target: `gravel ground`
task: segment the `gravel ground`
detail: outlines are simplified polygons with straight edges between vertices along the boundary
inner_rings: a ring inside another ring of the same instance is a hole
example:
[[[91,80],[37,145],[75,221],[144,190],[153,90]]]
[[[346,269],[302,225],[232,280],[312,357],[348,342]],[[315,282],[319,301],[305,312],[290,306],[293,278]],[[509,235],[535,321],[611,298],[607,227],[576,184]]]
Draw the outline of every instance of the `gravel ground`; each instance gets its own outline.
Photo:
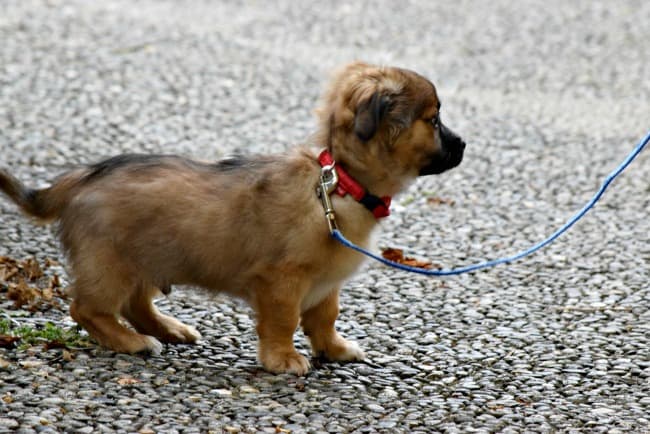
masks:
[[[469,142],[464,164],[445,176],[422,179],[397,201],[393,217],[382,223],[380,245],[401,248],[449,267],[514,252],[547,235],[585,203],[604,177],[647,131],[650,110],[650,2],[638,0],[576,2],[558,1],[355,2],[132,1],[2,0],[0,10],[0,164],[37,186],[73,165],[124,151],[170,152],[211,159],[235,152],[277,152],[304,140],[314,129],[312,110],[330,69],[355,58],[412,68],[433,79],[442,97],[445,121]],[[158,305],[198,328],[205,338],[200,346],[166,346],[160,357],[123,356],[99,348],[76,352],[68,362],[59,349],[0,349],[0,357],[10,363],[0,370],[0,431],[39,432],[524,432],[650,432],[650,153],[645,151],[587,218],[549,248],[514,265],[449,279],[418,277],[370,263],[344,289],[339,328],[367,351],[367,363],[320,365],[304,378],[262,372],[255,358],[255,334],[248,307],[234,300],[213,300],[195,292],[176,290]],[[0,203],[0,254],[63,260],[51,227],[34,227],[3,199]],[[6,301],[0,307],[18,322],[72,324],[67,314],[56,310],[34,314],[11,309]],[[304,336],[296,335],[299,351],[307,352]],[[454,202],[430,203],[429,195]]]

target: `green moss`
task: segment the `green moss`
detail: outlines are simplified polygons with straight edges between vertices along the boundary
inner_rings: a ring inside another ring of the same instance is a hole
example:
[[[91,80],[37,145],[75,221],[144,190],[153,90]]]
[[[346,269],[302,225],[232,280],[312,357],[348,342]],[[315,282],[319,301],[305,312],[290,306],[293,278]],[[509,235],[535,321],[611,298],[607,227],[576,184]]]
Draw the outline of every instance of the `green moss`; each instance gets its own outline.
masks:
[[[8,335],[10,330],[11,330],[11,320],[7,319],[0,318],[0,334],[7,335]]]
[[[36,345],[43,344],[47,346],[52,346],[72,348],[88,347],[92,344],[87,336],[80,334],[80,328],[77,326],[66,328],[62,328],[50,322],[45,323],[44,325],[35,327],[26,325],[15,327],[12,321],[8,319],[0,319],[0,334],[8,335],[20,338],[20,347],[24,348]]]
[[[407,206],[414,202],[415,201],[415,197],[411,195],[403,198],[400,203],[403,206]]]

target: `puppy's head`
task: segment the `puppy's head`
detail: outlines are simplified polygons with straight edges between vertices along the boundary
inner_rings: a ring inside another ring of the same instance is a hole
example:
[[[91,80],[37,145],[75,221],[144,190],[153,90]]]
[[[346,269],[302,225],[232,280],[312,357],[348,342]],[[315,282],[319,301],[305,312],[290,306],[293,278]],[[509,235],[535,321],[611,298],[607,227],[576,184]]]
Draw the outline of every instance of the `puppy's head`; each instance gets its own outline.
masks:
[[[462,139],[443,124],[440,119],[440,102],[433,84],[415,72],[394,67],[379,67],[358,62],[346,66],[335,75],[329,88],[324,95],[322,105],[318,112],[321,122],[320,139],[326,142],[336,160],[340,162],[358,178],[383,189],[381,193],[393,194],[400,190],[409,180],[420,175],[439,174],[458,165],[462,159],[465,143]],[[373,185],[365,185],[371,190]]]

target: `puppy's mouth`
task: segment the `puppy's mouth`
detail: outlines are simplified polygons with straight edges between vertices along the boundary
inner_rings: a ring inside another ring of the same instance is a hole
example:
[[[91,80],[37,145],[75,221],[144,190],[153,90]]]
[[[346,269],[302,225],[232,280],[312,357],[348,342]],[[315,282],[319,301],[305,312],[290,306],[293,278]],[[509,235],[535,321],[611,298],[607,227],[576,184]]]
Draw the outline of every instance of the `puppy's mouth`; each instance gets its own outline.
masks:
[[[463,158],[464,150],[464,146],[457,149],[447,151],[447,150],[432,159],[431,162],[421,169],[420,170],[418,175],[422,176],[440,174],[459,165]]]
[[[442,173],[457,166],[461,163],[466,145],[462,138],[441,123],[439,132],[442,151],[431,159],[429,163],[420,170],[419,175],[422,176]]]

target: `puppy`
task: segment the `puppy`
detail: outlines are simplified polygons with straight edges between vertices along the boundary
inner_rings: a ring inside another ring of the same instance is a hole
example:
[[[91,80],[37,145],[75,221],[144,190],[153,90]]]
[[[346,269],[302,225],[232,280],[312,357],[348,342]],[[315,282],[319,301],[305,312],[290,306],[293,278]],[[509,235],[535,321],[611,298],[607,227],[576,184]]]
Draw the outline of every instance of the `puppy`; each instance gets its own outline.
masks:
[[[362,264],[362,256],[330,238],[323,202],[317,193],[323,165],[338,172],[339,184],[328,194],[340,229],[354,243],[366,247],[378,218],[388,214],[389,199],[420,175],[439,174],[461,163],[465,143],[440,122],[440,104],[434,85],[419,74],[403,69],[354,63],[342,68],[333,78],[318,110],[319,128],[312,140],[323,153],[305,147],[283,155],[232,158],[209,164],[169,155],[123,155],[62,175],[48,188],[37,190],[27,188],[5,171],[0,171],[0,189],[27,214],[43,221],[58,221],[60,239],[69,259],[72,277],[70,315],[102,345],[118,352],[161,352],[162,343],[194,343],[201,337],[194,328],[158,311],[151,299],[175,284],[193,285],[215,292],[225,292],[247,301],[255,310],[259,360],[268,372],[306,374],[311,364],[293,348],[293,335],[299,324],[309,338],[314,354],[335,361],[360,360],[365,356],[356,344],[346,340],[335,331],[341,284]],[[120,319],[126,319],[133,329],[125,327]]]

